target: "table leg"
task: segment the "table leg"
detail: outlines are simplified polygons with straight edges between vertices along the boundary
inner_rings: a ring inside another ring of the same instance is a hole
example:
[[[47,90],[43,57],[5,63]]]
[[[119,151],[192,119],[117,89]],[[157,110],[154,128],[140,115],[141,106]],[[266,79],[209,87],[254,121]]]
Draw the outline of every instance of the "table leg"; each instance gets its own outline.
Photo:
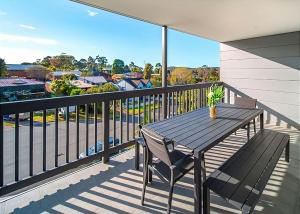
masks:
[[[149,151],[148,155],[149,153],[149,165],[152,166],[153,156],[151,152]],[[148,180],[151,184],[152,180],[152,172],[150,169],[148,172]]]
[[[194,159],[194,213],[197,214],[201,214],[202,212],[202,166],[201,168],[202,162],[201,153],[196,153]]]
[[[260,130],[263,130],[264,128],[264,115],[262,112],[260,115]]]

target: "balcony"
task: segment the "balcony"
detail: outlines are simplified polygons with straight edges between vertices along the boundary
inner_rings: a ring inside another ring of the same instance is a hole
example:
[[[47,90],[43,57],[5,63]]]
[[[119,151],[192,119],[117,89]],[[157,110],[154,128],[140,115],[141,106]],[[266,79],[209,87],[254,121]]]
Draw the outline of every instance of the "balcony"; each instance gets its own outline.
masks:
[[[155,177],[146,194],[146,206],[141,206],[140,201],[142,182],[142,172],[134,169],[135,160],[134,141],[139,135],[137,125],[162,120],[164,112],[168,118],[206,106],[205,94],[211,83],[202,83],[193,85],[100,94],[26,101],[1,104],[1,114],[3,119],[5,115],[15,114],[9,126],[5,120],[1,120],[2,126],[3,160],[2,164],[1,213],[38,213],[42,212],[75,213],[98,213],[102,212],[123,213],[164,213],[167,201],[168,187]],[[299,151],[291,149],[293,159],[288,165],[284,160],[279,161],[255,210],[258,213],[275,213],[273,211],[293,213],[299,208],[299,194],[297,190],[299,186],[299,161],[295,158]],[[223,142],[214,147],[205,154],[207,175],[216,169],[246,142],[246,131],[238,131],[237,135],[230,136]],[[193,213],[194,206],[193,195],[193,171],[176,185],[172,213]],[[216,195],[212,195],[211,207],[213,213],[240,213],[235,208],[230,206]],[[286,128],[269,124],[267,120],[265,127],[288,133],[291,137],[292,149],[299,142],[300,132],[292,127]],[[241,92],[226,84],[219,82],[225,86],[225,95],[224,102],[230,103],[232,94],[243,96]],[[21,121],[20,115],[25,112],[29,112],[29,122]],[[36,112],[41,115],[42,121],[36,124],[34,120]],[[65,115],[59,116],[59,108],[67,109]],[[48,121],[49,113],[53,114],[54,120]],[[71,112],[72,106],[76,106],[75,112]],[[95,143],[97,147],[95,154]]]

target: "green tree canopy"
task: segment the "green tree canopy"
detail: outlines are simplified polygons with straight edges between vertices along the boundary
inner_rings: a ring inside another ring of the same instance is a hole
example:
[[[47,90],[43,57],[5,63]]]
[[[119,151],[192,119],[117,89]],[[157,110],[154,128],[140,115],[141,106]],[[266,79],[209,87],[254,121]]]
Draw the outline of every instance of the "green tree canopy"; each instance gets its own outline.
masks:
[[[60,70],[74,70],[75,68],[74,64],[75,58],[74,56],[65,54],[66,53],[62,53],[62,54],[57,56],[53,56],[50,60],[50,64]]]
[[[77,87],[72,85],[70,81],[61,79],[59,80],[53,80],[51,83],[50,87],[53,93],[57,96],[68,96],[70,95],[72,90],[77,88]]]
[[[115,59],[113,62],[112,67],[112,74],[120,74],[124,72],[124,65],[125,67],[124,61],[119,59]]]
[[[6,64],[4,59],[0,58],[0,77],[2,77],[6,76],[6,73],[7,69]]]
[[[151,78],[151,74],[153,71],[153,67],[150,63],[146,63],[148,64],[145,64],[144,71],[143,70],[143,75],[144,79],[150,79]]]
[[[154,71],[154,73],[159,74],[161,73],[162,66],[161,63],[156,63]]]

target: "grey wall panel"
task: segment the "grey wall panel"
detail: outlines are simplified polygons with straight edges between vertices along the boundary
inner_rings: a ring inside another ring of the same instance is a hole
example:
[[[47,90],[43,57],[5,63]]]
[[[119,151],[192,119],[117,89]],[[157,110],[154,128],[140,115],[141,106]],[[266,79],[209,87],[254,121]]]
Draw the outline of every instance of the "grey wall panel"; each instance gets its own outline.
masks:
[[[232,89],[230,96],[233,102],[233,95],[248,96],[258,99],[260,107],[264,108],[268,113],[268,122],[275,121],[278,125],[278,121],[284,122],[299,129],[300,117],[300,32],[289,33],[264,37],[235,41],[228,42],[220,44],[221,56],[221,80],[228,84]]]
[[[224,51],[229,50],[233,48],[237,48],[242,50],[258,48],[269,47],[279,46],[286,45],[296,44],[296,45],[300,43],[300,37],[299,32],[293,32],[291,33],[281,34],[269,36],[253,38],[251,39],[240,40],[236,41],[226,42],[225,46],[221,46],[221,51]]]
[[[222,79],[226,78],[239,79],[250,79],[248,80],[257,79],[264,79],[279,80],[283,81],[287,80],[292,81],[299,81],[299,78],[300,74],[299,70],[291,68],[281,69],[276,68],[274,69],[250,69],[252,68],[245,69],[241,69],[223,68],[221,74],[220,74]],[[249,76],[249,72],[251,72],[251,76]]]

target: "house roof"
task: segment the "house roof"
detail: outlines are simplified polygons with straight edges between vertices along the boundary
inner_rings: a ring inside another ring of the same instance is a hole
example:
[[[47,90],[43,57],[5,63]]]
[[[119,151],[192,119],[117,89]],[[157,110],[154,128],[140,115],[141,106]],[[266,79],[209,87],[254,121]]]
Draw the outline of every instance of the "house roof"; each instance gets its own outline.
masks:
[[[83,89],[87,89],[93,87],[93,85],[86,83],[85,83],[81,80],[71,80],[71,82],[70,80],[71,84],[79,88]]]
[[[16,64],[7,64],[6,67],[7,65],[7,70],[10,71],[23,71],[33,67],[44,67],[40,65],[35,65],[29,64],[31,65]]]
[[[0,79],[0,87],[10,87],[27,86],[40,85],[44,85],[44,82],[39,81],[30,79],[20,78],[2,78],[4,79]]]
[[[68,74],[73,74],[79,76],[81,72],[77,70],[73,71],[57,71],[51,72],[51,76],[52,75],[56,77],[58,77]]]
[[[242,39],[279,34],[298,31],[300,30],[300,0],[283,1],[277,0],[269,1],[253,0],[249,1],[233,0],[220,1],[216,0],[162,0],[158,1],[140,0],[72,0],[77,2],[101,9],[137,19],[161,26],[167,26],[172,29],[221,42],[225,42]]]
[[[96,84],[102,84],[107,82],[107,80],[102,76],[88,76],[86,77],[81,77],[80,79],[84,81],[85,80],[91,83]]]

